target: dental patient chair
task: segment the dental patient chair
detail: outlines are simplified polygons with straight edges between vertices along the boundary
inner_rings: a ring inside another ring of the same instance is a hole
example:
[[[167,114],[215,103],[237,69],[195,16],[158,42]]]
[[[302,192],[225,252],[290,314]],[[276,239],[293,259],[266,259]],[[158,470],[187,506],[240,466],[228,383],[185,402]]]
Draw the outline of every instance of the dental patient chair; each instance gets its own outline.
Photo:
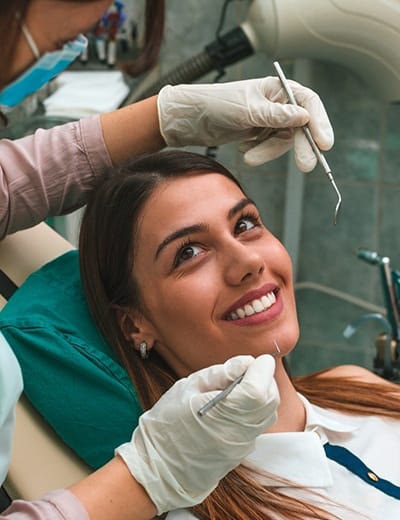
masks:
[[[44,223],[33,228],[14,234],[0,242],[0,291],[2,295],[0,303],[0,330],[14,351],[21,366],[24,382],[24,392],[17,406],[17,418],[10,469],[4,488],[11,499],[19,498],[31,500],[39,497],[48,491],[72,484],[112,458],[115,447],[129,440],[142,410],[127,374],[101,336],[90,316],[81,287],[77,252],[72,245]]]
[[[67,486],[89,474],[91,470],[69,447],[65,445],[29,402],[23,394],[17,406],[16,429],[13,442],[13,449],[11,463],[8,476],[4,486],[7,493],[12,499],[19,498],[30,500],[40,496],[49,490]],[[2,273],[0,305],[2,309],[11,295],[26,279],[33,272],[49,261],[66,252],[73,249],[73,246],[45,224],[41,224],[31,229],[20,232],[8,237],[0,243],[0,268]]]

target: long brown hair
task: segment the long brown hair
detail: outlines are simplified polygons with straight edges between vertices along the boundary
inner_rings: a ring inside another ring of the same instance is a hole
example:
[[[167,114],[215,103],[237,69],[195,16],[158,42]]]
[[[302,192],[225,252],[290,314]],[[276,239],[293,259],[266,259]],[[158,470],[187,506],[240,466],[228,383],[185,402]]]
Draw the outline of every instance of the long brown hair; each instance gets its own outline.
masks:
[[[89,306],[98,326],[107,340],[120,356],[135,386],[143,408],[148,410],[177,379],[177,375],[153,349],[151,357],[143,362],[121,332],[116,315],[118,307],[140,309],[141,302],[140,285],[134,277],[135,247],[138,217],[144,205],[157,186],[166,180],[196,172],[196,174],[219,173],[241,186],[231,173],[212,159],[183,151],[167,151],[140,158],[108,180],[90,195],[82,223],[80,239],[80,260],[83,284]],[[340,518],[320,508],[322,497],[314,493],[316,501],[312,503],[287,496],[276,487],[268,487],[261,484],[260,473],[242,465],[227,475],[209,497],[201,504],[192,508],[193,513],[202,520],[265,520],[279,518],[294,520]],[[313,402],[321,406],[362,414],[374,414],[400,417],[399,393],[385,385],[375,385],[375,390],[371,392],[371,385],[353,379],[333,378],[325,373],[294,379],[295,387]]]

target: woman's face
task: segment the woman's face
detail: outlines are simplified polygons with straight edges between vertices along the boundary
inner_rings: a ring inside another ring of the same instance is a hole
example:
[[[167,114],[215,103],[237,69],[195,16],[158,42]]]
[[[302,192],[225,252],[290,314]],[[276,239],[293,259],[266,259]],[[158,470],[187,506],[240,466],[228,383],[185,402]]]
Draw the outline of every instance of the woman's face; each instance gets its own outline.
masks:
[[[78,34],[86,32],[93,27],[112,3],[110,0],[102,0],[75,2],[63,0],[31,0],[28,10],[25,22],[32,34],[41,52],[56,50],[65,43],[75,38]]]
[[[158,187],[143,208],[137,234],[135,261],[135,275],[142,295],[143,313],[135,322],[139,328],[139,335],[131,334],[137,342],[145,339],[150,347],[155,348],[180,377],[206,366],[223,362],[234,355],[272,353],[276,352],[275,341],[283,354],[287,354],[294,346],[298,338],[298,325],[296,312],[290,259],[284,247],[262,224],[256,207],[232,181],[218,173],[192,175],[167,181]]]

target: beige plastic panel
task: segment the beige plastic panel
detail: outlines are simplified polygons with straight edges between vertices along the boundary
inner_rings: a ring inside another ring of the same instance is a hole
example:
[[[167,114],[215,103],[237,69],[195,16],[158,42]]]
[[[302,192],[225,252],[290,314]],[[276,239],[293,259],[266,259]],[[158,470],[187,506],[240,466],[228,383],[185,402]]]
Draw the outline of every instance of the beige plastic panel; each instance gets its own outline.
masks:
[[[58,437],[54,432],[33,408],[23,395],[17,406],[17,418],[11,463],[5,487],[12,498],[21,498],[29,500],[37,498],[50,490],[66,486],[81,479],[90,473],[90,468],[77,457]],[[45,224],[40,224],[31,229],[13,234],[0,242],[0,268],[19,286],[29,274],[51,260],[73,248],[73,246]],[[0,308],[5,304],[4,299],[0,299]]]
[[[16,429],[13,442],[13,451],[8,476],[5,483],[5,488],[12,499],[19,498],[30,500],[38,498],[50,490],[62,488],[80,480],[91,472],[90,468],[74,454],[70,448],[64,444],[54,432],[37,413],[24,396],[22,396],[17,406]]]
[[[9,236],[0,242],[0,268],[19,286],[27,277],[31,273],[49,261],[74,248],[71,244],[62,237],[46,224],[42,223],[30,229],[19,232]]]

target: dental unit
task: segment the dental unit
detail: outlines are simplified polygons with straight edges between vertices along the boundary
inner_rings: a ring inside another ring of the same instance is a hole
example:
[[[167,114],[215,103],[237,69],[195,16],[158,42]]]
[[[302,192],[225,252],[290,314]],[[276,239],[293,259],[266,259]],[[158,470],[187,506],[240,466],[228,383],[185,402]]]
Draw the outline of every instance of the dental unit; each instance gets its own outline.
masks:
[[[399,317],[400,307],[400,271],[392,269],[390,263],[390,259],[386,256],[381,256],[376,252],[365,250],[359,250],[357,254],[358,258],[368,263],[379,267],[382,288],[386,312],[386,316],[380,313],[370,313],[362,316],[347,326],[342,334],[347,338],[350,338],[362,323],[373,320],[379,322],[383,326],[383,331],[379,333],[375,341],[376,353],[374,360],[374,372],[384,378],[400,384],[400,361],[399,357],[400,341],[400,321]]]

